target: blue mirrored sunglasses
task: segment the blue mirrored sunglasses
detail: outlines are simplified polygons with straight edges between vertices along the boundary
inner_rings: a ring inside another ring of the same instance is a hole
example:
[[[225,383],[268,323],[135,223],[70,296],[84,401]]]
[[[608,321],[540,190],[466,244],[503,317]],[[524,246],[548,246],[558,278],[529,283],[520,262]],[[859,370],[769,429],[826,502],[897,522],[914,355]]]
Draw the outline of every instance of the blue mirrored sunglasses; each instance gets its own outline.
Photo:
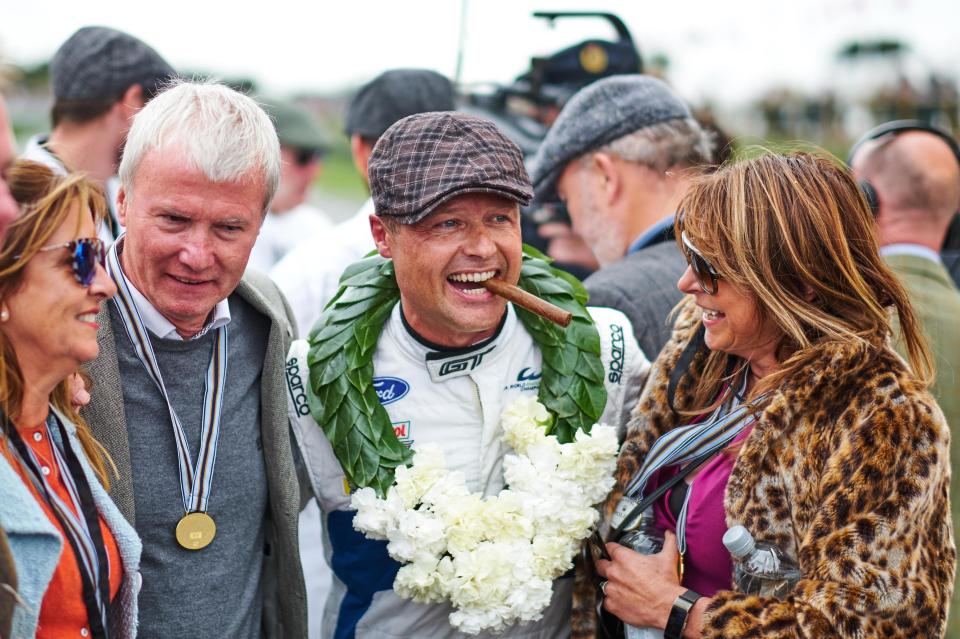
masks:
[[[68,242],[51,245],[40,248],[37,252],[44,252],[66,248],[71,254],[73,259],[71,265],[75,277],[82,286],[87,287],[91,284],[96,274],[96,268],[99,263],[101,267],[105,266],[105,244],[98,238],[79,238]]]

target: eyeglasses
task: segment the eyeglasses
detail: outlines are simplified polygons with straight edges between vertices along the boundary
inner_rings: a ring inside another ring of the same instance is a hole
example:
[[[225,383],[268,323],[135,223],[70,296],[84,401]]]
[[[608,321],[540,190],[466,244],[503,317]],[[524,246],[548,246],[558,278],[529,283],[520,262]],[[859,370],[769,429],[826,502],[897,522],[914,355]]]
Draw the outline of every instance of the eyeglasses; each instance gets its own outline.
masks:
[[[685,231],[681,233],[681,240],[685,250],[685,256],[695,276],[702,291],[707,294],[712,295],[716,295],[718,288],[718,281],[722,277],[705,257],[698,250],[689,239]]]
[[[319,149],[309,148],[301,148],[296,150],[295,161],[298,166],[302,167],[306,166],[315,160],[320,159],[322,153]]]
[[[99,238],[79,238],[68,242],[46,246],[39,249],[38,252],[45,252],[65,248],[71,253],[73,259],[71,265],[75,277],[82,287],[89,287],[95,277],[97,265],[105,267],[105,245]]]

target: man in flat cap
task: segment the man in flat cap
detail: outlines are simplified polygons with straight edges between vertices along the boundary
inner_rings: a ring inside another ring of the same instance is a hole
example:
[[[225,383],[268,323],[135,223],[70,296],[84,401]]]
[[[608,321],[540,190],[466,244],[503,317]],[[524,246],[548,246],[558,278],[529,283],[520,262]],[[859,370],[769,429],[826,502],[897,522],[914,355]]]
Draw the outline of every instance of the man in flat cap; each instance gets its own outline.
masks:
[[[63,43],[51,60],[50,72],[54,101],[51,114],[53,129],[50,133],[36,136],[28,141],[23,157],[45,164],[58,173],[82,172],[106,188],[111,214],[99,230],[100,237],[110,244],[122,230],[116,213],[117,173],[121,155],[133,117],[166,81],[175,76],[175,71],[155,50],[131,35],[108,27],[90,26],[81,28]]]
[[[326,213],[306,200],[311,184],[320,172],[323,153],[328,145],[320,124],[310,111],[292,102],[280,100],[266,100],[261,104],[274,121],[281,147],[281,166],[280,183],[251,254],[248,266],[266,273],[281,259],[306,238],[328,234],[333,226]]]
[[[588,309],[572,298],[579,285],[559,275],[521,247],[519,206],[530,202],[532,191],[519,149],[489,121],[457,112],[417,114],[400,120],[383,134],[370,156],[369,175],[376,213],[369,220],[378,254],[348,268],[339,296],[324,312],[308,341],[294,342],[287,363],[290,410],[325,519],[325,548],[335,575],[325,613],[322,637],[462,637],[447,620],[453,609],[448,603],[420,604],[399,597],[392,587],[400,565],[388,556],[386,542],[368,539],[352,528],[351,491],[373,484],[356,464],[379,459],[383,450],[404,451],[403,445],[437,444],[443,451],[448,469],[464,472],[469,490],[492,496],[504,488],[502,463],[508,448],[500,441],[500,413],[519,396],[542,397],[541,388],[558,390],[562,403],[571,400],[570,390],[542,358],[551,346],[540,331],[530,329],[539,318],[490,293],[480,282],[493,278],[530,287],[530,280],[521,275],[521,264],[540,264],[546,279],[540,293],[563,290],[577,318],[557,339],[584,358],[582,370],[595,370],[594,388],[606,391],[606,400],[588,420],[622,426],[649,366],[633,339],[626,317],[612,309]],[[502,637],[567,637],[572,580],[564,577],[554,582],[553,599],[541,620],[508,628]],[[386,427],[377,445],[343,446],[378,424]],[[570,403],[577,416],[587,414]]]
[[[302,334],[306,336],[326,304],[335,294],[344,268],[373,250],[374,245],[369,232],[369,216],[374,212],[373,199],[368,199],[353,216],[336,226],[332,231],[309,236],[276,265],[270,274],[282,291],[293,309]],[[350,140],[351,152],[354,163],[363,180],[367,183],[367,163],[376,142],[391,125],[409,115],[434,111],[449,111],[454,109],[454,89],[449,79],[433,71],[418,69],[395,69],[386,71],[362,87],[352,98],[347,109],[345,131]]]
[[[681,296],[676,284],[687,265],[673,239],[673,221],[676,208],[687,187],[688,169],[711,161],[713,143],[710,134],[702,129],[681,99],[662,81],[644,75],[622,75],[602,79],[582,89],[567,102],[535,156],[531,172],[538,200],[546,202],[558,199],[565,202],[575,231],[588,242],[602,268],[585,281],[591,304],[619,309],[630,318],[638,342],[646,355],[654,359],[671,334],[666,317]]]

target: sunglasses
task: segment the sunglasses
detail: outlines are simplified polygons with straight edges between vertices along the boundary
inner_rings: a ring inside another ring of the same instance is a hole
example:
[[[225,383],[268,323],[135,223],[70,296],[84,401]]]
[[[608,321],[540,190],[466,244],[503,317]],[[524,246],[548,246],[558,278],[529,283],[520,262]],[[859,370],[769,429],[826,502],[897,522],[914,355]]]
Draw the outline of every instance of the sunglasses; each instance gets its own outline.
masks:
[[[295,161],[298,166],[302,167],[306,166],[315,160],[319,160],[323,153],[318,149],[301,148],[296,150]]]
[[[709,295],[716,295],[718,288],[718,281],[722,277],[710,263],[699,251],[689,239],[685,231],[681,232],[681,239],[684,249],[685,256],[695,276],[702,291]]]
[[[84,287],[89,287],[95,277],[97,265],[105,268],[105,244],[98,238],[79,238],[68,242],[46,246],[39,249],[38,252],[46,252],[66,248],[72,255],[71,267],[77,281]]]

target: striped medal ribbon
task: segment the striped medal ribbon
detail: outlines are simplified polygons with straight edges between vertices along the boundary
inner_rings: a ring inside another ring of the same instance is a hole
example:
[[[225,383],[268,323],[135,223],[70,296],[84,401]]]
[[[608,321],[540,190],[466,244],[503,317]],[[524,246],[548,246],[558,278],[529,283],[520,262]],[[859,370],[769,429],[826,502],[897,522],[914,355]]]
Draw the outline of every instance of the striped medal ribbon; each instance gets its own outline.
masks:
[[[57,468],[71,503],[65,502],[50,484],[42,471],[44,466],[30,447],[25,444],[14,426],[8,422],[7,432],[15,454],[38,494],[46,501],[63,529],[66,539],[73,551],[82,579],[82,596],[87,613],[91,636],[97,639],[109,637],[109,561],[100,527],[99,516],[90,488],[76,454],[71,447],[68,435],[59,412],[51,405],[50,412],[44,427]],[[51,436],[50,422],[56,423],[60,441]]]
[[[205,381],[203,417],[197,462],[194,466],[188,447],[187,437],[167,392],[150,338],[134,302],[128,282],[120,264],[118,249],[123,243],[120,237],[111,247],[107,255],[107,272],[116,284],[117,292],[113,299],[127,334],[136,351],[138,358],[164,398],[168,408],[177,449],[181,492],[185,513],[176,526],[176,537],[181,546],[190,550],[198,550],[209,545],[216,533],[215,522],[206,511],[211,490],[222,414],[222,407],[228,357],[227,326],[217,328]]]
[[[637,505],[641,503],[649,478],[661,468],[686,464],[695,461],[700,464],[725,447],[752,422],[753,410],[764,400],[764,394],[748,404],[741,403],[740,399],[746,392],[748,373],[745,372],[740,392],[732,394],[731,398],[712,412],[707,419],[676,428],[662,435],[653,445],[645,458],[644,463],[628,484],[611,517],[611,524],[614,529],[625,530],[639,522]],[[678,544],[685,544],[681,540],[685,521],[686,507],[685,501],[677,531]],[[681,555],[685,549],[684,545],[680,549]]]

